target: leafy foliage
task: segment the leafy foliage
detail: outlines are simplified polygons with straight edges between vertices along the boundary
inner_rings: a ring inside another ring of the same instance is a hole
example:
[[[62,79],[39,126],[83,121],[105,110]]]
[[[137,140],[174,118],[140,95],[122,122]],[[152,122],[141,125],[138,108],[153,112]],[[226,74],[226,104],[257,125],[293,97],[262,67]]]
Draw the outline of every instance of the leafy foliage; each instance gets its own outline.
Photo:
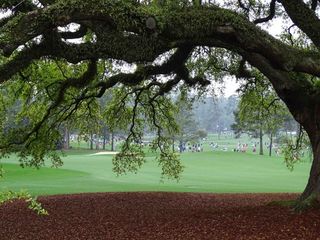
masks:
[[[16,192],[11,191],[8,191],[4,192],[0,192],[0,205],[7,202],[11,202],[15,200],[24,200],[27,204],[28,202],[28,208],[36,212],[37,214],[42,215],[48,215],[48,212],[40,205],[42,204],[38,202],[36,198],[33,197],[28,193],[24,191]]]
[[[310,141],[304,130],[301,127],[298,133],[298,134],[295,138],[291,137],[286,137],[284,140],[282,147],[282,152],[284,156],[285,162],[289,170],[293,171],[294,169],[295,164],[302,160],[303,157],[305,157],[306,152],[309,148],[310,153],[312,152],[310,149],[311,146]]]

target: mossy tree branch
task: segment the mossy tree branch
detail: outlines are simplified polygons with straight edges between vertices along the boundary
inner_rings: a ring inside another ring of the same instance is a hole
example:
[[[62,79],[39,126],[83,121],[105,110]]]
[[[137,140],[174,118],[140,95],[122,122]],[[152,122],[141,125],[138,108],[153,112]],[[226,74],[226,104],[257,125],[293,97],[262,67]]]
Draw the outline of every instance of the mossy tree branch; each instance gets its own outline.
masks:
[[[318,48],[320,47],[320,35],[319,31],[320,25],[320,20],[317,16],[314,10],[310,9],[308,5],[303,1],[299,0],[283,0],[281,2],[285,9],[287,13],[290,17],[293,22],[309,37]]]

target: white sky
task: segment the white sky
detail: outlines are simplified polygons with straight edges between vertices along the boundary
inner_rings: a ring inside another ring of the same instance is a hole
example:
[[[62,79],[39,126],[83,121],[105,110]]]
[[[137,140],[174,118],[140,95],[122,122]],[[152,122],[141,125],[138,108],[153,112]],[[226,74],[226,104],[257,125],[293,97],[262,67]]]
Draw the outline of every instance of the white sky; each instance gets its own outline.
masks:
[[[224,93],[225,96],[228,97],[234,94],[236,94],[236,91],[239,87],[239,85],[234,78],[225,78],[224,85],[225,86]]]

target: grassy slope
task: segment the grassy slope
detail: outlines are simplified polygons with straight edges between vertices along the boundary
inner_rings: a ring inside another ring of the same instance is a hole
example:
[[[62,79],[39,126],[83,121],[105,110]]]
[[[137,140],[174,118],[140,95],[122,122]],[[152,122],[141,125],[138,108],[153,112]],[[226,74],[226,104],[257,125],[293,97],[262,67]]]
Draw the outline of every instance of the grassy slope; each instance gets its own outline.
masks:
[[[302,163],[298,164],[293,172],[287,170],[281,158],[255,155],[251,153],[240,153],[216,151],[211,151],[199,153],[186,153],[182,154],[182,161],[186,168],[181,178],[180,182],[165,180],[163,184],[160,181],[160,170],[150,155],[147,162],[139,173],[118,177],[112,172],[112,157],[107,155],[97,156],[92,156],[86,151],[82,151],[80,155],[78,152],[72,152],[64,159],[65,165],[60,169],[43,168],[39,170],[29,169],[21,169],[17,165],[9,164],[4,165],[6,172],[6,178],[0,182],[1,189],[9,189],[13,190],[26,189],[32,193],[38,195],[65,193],[112,191],[172,191],[195,192],[298,192],[302,191],[307,179],[308,173],[310,167],[310,163]],[[5,162],[16,162],[13,156],[12,158]]]

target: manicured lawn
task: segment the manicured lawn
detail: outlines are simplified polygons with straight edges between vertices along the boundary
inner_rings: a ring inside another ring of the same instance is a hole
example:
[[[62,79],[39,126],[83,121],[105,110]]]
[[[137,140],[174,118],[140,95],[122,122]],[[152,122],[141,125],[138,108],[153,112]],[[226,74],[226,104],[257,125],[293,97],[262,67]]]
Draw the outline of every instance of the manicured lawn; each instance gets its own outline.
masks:
[[[70,151],[64,159],[64,166],[58,169],[47,168],[43,168],[39,170],[33,169],[23,169],[16,165],[17,161],[14,156],[4,161],[4,168],[6,172],[4,180],[0,180],[0,190],[8,189],[13,190],[24,189],[35,195],[43,195],[68,193],[91,192],[146,191],[162,191],[195,192],[231,193],[238,192],[301,192],[305,186],[310,166],[309,162],[303,162],[296,165],[295,169],[292,173],[286,168],[282,158],[276,157],[261,156],[251,153],[244,153],[216,151],[210,151],[198,153],[184,153],[181,157],[185,169],[179,182],[168,180],[161,181],[160,169],[151,154],[147,158],[147,162],[138,174],[130,174],[118,177],[112,172],[112,156],[108,155],[91,155],[92,152],[83,150],[81,152],[77,151]]]

